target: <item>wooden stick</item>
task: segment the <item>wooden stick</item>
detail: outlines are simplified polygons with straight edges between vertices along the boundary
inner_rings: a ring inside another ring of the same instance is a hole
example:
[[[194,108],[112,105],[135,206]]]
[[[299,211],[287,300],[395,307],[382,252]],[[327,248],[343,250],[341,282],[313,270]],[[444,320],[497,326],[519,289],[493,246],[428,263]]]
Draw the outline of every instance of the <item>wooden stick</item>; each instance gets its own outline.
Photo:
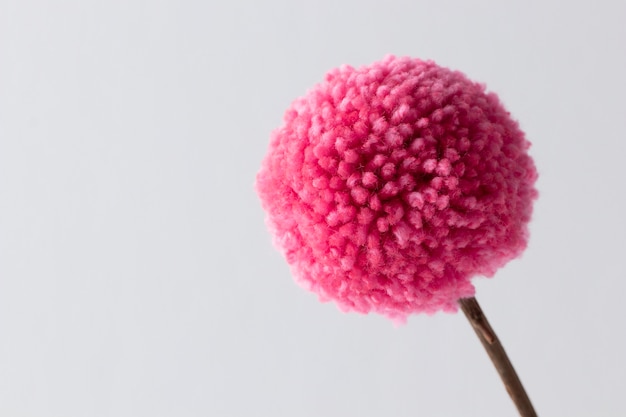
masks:
[[[476,299],[473,297],[459,300],[460,307],[470,322],[482,344],[491,359],[503,382],[521,417],[538,417],[525,390],[503,347],[489,323]]]

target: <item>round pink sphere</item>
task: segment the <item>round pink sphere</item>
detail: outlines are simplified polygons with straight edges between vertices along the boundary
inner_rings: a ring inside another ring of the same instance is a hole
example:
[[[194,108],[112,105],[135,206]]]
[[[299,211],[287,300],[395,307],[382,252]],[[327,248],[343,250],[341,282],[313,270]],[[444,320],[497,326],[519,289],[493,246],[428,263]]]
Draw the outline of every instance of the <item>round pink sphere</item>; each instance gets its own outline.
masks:
[[[268,152],[257,176],[256,187],[278,248],[283,252],[298,283],[318,294],[322,301],[334,300],[343,311],[376,312],[399,321],[416,312],[457,311],[457,300],[475,294],[471,278],[477,275],[492,276],[497,269],[520,254],[526,247],[537,173],[533,162],[527,152],[530,144],[495,94],[486,92],[484,86],[471,81],[463,74],[420,59],[387,57],[381,61],[356,69],[347,65],[329,72],[324,81],[293,102],[284,117],[284,124],[272,133]]]

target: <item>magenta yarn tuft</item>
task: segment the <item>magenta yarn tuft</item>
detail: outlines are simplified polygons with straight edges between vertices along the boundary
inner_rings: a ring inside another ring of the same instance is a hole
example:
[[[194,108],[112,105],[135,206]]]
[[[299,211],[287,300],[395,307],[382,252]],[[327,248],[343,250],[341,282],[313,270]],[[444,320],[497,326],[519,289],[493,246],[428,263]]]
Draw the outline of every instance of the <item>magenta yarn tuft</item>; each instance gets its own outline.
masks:
[[[285,256],[298,283],[319,295],[321,301],[335,301],[343,311],[376,312],[400,322],[410,314],[457,310],[457,299],[475,295],[471,278],[478,275],[492,276],[497,269],[522,253],[527,243],[537,171],[527,151],[530,143],[494,93],[487,93],[483,85],[470,81],[464,74],[418,59],[389,57],[360,69],[346,66],[329,71],[324,81],[293,102],[284,117],[284,124],[272,133],[269,149],[255,182],[276,246]]]

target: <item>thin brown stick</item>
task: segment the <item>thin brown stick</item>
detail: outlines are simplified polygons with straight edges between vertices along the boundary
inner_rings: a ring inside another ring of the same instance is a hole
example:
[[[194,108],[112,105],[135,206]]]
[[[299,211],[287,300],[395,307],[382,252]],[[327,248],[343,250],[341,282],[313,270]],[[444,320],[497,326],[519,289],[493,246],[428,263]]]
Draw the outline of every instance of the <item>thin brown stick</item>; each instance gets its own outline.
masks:
[[[488,354],[500,376],[508,393],[516,406],[521,417],[538,417],[525,390],[503,347],[489,323],[476,299],[473,297],[459,300],[460,307],[467,317]]]

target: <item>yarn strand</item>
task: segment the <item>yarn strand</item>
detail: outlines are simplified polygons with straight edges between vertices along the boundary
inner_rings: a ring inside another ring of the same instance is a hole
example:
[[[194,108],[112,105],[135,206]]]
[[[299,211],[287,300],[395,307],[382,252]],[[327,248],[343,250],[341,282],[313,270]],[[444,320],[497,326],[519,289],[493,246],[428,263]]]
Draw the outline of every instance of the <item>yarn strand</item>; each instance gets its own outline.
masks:
[[[475,297],[470,298],[463,298],[459,300],[459,305],[472,326],[499,374],[509,395],[517,408],[521,417],[538,417],[527,394],[517,374],[497,336],[491,327]]]

